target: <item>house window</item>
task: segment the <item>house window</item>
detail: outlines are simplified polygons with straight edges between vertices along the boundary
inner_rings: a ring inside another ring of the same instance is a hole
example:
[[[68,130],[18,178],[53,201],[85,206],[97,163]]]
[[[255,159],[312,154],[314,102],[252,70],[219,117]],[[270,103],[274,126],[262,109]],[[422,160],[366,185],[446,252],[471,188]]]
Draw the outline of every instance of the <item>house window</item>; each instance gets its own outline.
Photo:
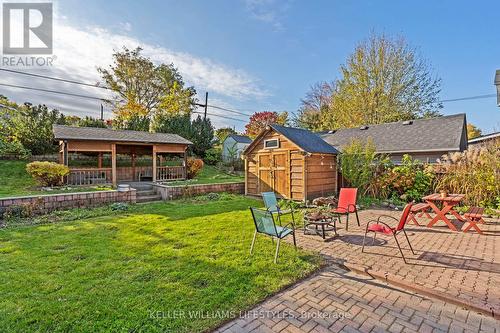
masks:
[[[268,140],[265,140],[264,143],[264,147],[267,149],[271,149],[280,147],[279,146],[279,140],[277,139],[272,139]]]

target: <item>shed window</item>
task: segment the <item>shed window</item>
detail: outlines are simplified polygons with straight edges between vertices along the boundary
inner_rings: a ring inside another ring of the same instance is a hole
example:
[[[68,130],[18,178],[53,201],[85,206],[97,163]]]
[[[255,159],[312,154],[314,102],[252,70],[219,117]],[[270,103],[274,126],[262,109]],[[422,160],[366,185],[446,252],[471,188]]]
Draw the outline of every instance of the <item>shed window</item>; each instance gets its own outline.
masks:
[[[264,143],[264,147],[268,149],[277,148],[279,147],[279,140],[277,139],[271,139],[269,140],[265,140]]]

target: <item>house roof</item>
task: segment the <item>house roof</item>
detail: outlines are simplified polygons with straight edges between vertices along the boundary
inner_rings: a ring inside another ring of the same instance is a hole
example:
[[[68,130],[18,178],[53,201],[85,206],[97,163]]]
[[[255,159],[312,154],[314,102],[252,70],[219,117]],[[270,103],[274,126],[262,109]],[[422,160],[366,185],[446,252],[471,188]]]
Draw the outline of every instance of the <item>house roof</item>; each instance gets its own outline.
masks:
[[[468,143],[471,144],[478,143],[496,138],[500,138],[500,132],[493,132],[495,133],[485,134],[487,135],[482,135],[473,139],[468,140]]]
[[[269,126],[287,138],[306,152],[313,153],[338,154],[338,150],[333,147],[327,143],[317,135],[313,133],[308,130],[296,128],[282,126],[280,125],[274,124]]]
[[[377,152],[382,153],[428,152],[433,151],[461,151],[462,139],[466,124],[465,114],[452,115],[433,118],[413,120],[408,122],[403,121],[374,125],[367,125],[365,129],[357,128],[341,129],[333,131],[318,133],[325,141],[340,150],[345,146],[351,143],[353,139],[365,140],[371,138],[375,144]]]
[[[129,142],[152,143],[159,143],[182,144],[189,145],[193,143],[176,134],[164,133],[151,133],[142,131],[122,130],[115,130],[107,128],[81,127],[77,127],[60,125],[53,125],[53,131],[56,140],[89,140],[106,141]]]
[[[236,142],[241,143],[248,143],[248,144],[252,142],[252,138],[251,140],[248,136],[233,134],[231,134],[227,136],[233,138]]]

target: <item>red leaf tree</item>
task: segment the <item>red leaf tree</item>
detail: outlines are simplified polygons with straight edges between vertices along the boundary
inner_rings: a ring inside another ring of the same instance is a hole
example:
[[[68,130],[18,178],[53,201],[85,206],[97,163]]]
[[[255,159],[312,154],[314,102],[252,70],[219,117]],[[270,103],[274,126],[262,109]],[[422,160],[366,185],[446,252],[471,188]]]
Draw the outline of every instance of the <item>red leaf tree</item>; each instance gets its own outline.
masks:
[[[255,138],[259,133],[269,125],[274,123],[282,125],[286,123],[288,115],[286,111],[281,113],[266,111],[262,112],[257,112],[253,114],[250,118],[249,123],[245,126],[246,130],[245,134],[251,138]]]

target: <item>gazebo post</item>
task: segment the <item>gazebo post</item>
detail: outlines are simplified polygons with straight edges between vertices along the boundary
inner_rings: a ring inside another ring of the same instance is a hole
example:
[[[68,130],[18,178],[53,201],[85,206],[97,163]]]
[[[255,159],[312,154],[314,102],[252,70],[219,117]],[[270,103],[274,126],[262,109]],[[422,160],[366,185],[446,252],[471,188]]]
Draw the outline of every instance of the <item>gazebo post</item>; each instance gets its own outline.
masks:
[[[63,164],[66,166],[68,166],[68,143],[65,139],[65,141],[63,141]]]
[[[103,154],[104,153],[100,152],[98,154],[98,168],[102,168]]]
[[[111,150],[112,156],[111,155],[112,169],[112,183],[115,188],[117,184],[116,164],[116,145],[114,142],[111,146]]]
[[[186,179],[187,179],[187,146],[184,153],[184,173],[183,178]]]
[[[156,145],[153,145],[153,154],[152,152],[153,164],[152,181],[155,182],[156,182],[156,178],[157,174],[156,173],[157,163],[156,159],[157,155],[157,149]]]
[[[131,152],[131,158],[132,176],[132,180],[135,181],[136,179],[136,174],[135,170],[136,164],[135,158],[136,160],[136,151],[135,147],[132,147]]]

